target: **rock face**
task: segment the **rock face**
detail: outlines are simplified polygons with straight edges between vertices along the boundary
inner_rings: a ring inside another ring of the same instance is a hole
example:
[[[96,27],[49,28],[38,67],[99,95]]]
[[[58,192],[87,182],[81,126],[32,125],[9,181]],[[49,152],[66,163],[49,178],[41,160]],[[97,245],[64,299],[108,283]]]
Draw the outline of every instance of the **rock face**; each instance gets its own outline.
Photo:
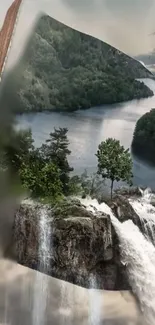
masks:
[[[135,198],[141,197],[142,193],[148,188],[144,187],[140,187],[142,188],[136,187],[121,187],[123,188],[119,188],[115,190],[115,193],[117,196],[120,195],[126,198],[136,197]]]
[[[49,254],[45,259],[47,263],[45,269],[45,273],[55,277],[61,279],[86,287],[95,287],[110,290],[117,290],[130,289],[126,276],[125,268],[120,261],[118,245],[118,239],[111,223],[110,216],[103,213],[96,216],[92,213],[86,210],[79,201],[75,201],[67,202],[67,201],[53,209],[49,207],[44,207],[40,204],[29,204],[26,202],[22,204],[16,214],[15,218],[13,242],[14,249],[17,261],[23,265],[30,267],[34,269],[39,269],[40,265],[39,260],[40,244],[42,235],[39,230],[39,221],[44,210],[44,216],[47,220],[50,231],[50,247]]]
[[[153,244],[154,246],[155,242],[154,240],[155,226],[152,222],[150,227],[150,221],[147,216],[147,214],[146,213],[146,217],[140,218],[131,205],[128,200],[127,197],[129,198],[129,196],[125,197],[122,195],[116,195],[112,202],[110,201],[109,200],[108,204],[111,208],[113,212],[113,213],[120,222],[124,222],[128,220],[132,220],[132,221],[139,229],[144,235],[146,238],[150,238],[149,239]],[[152,196],[152,200],[150,202],[150,208],[152,211],[153,214],[154,210],[154,200]],[[152,208],[151,206],[152,204]]]
[[[120,222],[123,222],[129,220],[129,219],[133,221],[136,225],[140,226],[140,222],[139,217],[136,213],[133,208],[130,204],[128,200],[122,195],[116,195],[113,201],[109,201],[108,204],[111,208],[114,214]]]

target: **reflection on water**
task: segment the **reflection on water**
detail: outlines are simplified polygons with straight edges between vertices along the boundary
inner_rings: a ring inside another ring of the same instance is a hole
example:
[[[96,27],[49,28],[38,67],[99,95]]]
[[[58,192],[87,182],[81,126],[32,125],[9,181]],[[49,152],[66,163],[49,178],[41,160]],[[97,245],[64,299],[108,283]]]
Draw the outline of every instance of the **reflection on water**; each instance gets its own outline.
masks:
[[[66,127],[70,130],[68,134],[70,142],[70,147],[72,154],[70,158],[70,162],[76,170],[76,173],[81,173],[86,167],[89,172],[93,172],[96,165],[96,159],[95,154],[97,150],[97,147],[100,142],[108,137],[113,137],[120,140],[123,145],[127,148],[130,147],[136,122],[141,116],[155,106],[155,96],[152,97],[147,99],[138,100],[97,108],[92,108],[88,110],[71,113],[37,113],[21,116],[17,119],[20,123],[20,127],[31,127],[36,145],[39,146],[48,138],[50,132],[56,127]],[[155,168],[150,167],[138,160],[134,158],[134,183],[140,185],[149,186],[155,189]],[[155,81],[146,78],[145,82],[155,93]]]

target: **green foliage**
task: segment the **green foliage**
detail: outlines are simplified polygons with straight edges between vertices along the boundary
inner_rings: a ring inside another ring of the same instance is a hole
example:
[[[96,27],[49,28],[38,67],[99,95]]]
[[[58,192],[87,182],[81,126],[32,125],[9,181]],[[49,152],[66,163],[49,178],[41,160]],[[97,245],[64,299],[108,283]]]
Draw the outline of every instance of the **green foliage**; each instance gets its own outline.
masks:
[[[6,83],[7,91],[2,91],[7,97],[10,88],[11,93],[9,99],[14,96],[12,100],[18,112],[28,111],[57,110],[67,110],[71,111],[79,109],[84,109],[103,104],[108,104],[146,97],[154,95],[153,93],[146,85],[134,79],[139,78],[153,77],[152,75],[142,64],[107,44],[101,41],[72,29],[47,16],[43,16],[39,21],[34,34],[28,46],[28,52],[27,49],[23,61],[8,76],[8,80]],[[14,91],[11,90],[13,86]]]
[[[133,152],[144,160],[154,165],[155,163],[155,109],[151,109],[151,111],[143,115],[137,122],[134,132],[132,144],[132,150]]]
[[[75,176],[70,177],[68,185],[68,194],[71,195],[80,195],[82,190],[81,185],[81,178],[79,176],[75,175]]]
[[[129,151],[129,149],[126,149],[122,146],[121,146],[119,141],[115,139],[109,138],[107,140],[103,142],[98,146],[98,150],[96,155],[98,159],[98,174],[100,174],[104,179],[106,178],[111,180],[111,196],[112,198],[112,193],[114,181],[125,181],[129,184],[131,185],[132,171],[132,160]]]
[[[31,195],[42,198],[49,198],[50,201],[54,200],[58,200],[63,194],[67,195],[71,193],[71,190],[77,190],[74,183],[72,179],[70,179],[69,173],[73,170],[69,165],[67,157],[72,152],[68,149],[69,143],[67,136],[68,129],[62,128],[53,130],[55,131],[50,134],[50,139],[47,140],[46,143],[41,146],[41,148],[35,149],[32,144],[33,143],[31,133],[30,131],[15,131],[13,133],[18,140],[15,145],[11,142],[7,145],[6,150],[6,155],[8,158],[8,166],[12,167],[16,166],[16,171],[18,171],[22,184],[25,189],[30,191]]]
[[[88,175],[87,170],[85,170],[83,174],[82,172],[81,178],[80,180],[82,189],[83,197],[87,196],[88,195],[92,197],[95,196],[100,192],[102,185],[103,182],[101,180],[98,174],[96,173],[91,174],[93,175]]]
[[[62,195],[62,185],[60,180],[59,169],[54,164],[50,163],[43,165],[40,170],[38,162],[36,161],[29,163],[28,167],[24,162],[21,167],[21,169],[19,173],[24,187],[27,189],[29,189],[32,195],[38,197],[43,197],[41,198],[48,197],[52,199],[50,200],[55,200]]]
[[[32,135],[30,130],[22,131],[18,131],[14,129],[10,129],[10,136],[3,149],[2,161],[1,165],[10,171],[17,174],[18,173],[23,186],[25,189],[30,191],[31,195],[43,198],[47,197],[51,200],[56,200],[64,194],[67,195],[71,192],[71,184],[73,189],[73,183],[70,178],[69,173],[73,170],[69,165],[67,158],[71,151],[68,149],[69,143],[67,136],[68,129],[59,129],[50,134],[50,138],[46,142],[41,148],[35,149],[33,145]]]
[[[71,153],[69,149],[69,142],[67,136],[68,129],[64,128],[54,129],[46,143],[40,147],[42,148],[34,149],[32,136],[30,130],[22,131],[16,131],[10,128],[10,138],[12,134],[11,141],[6,141],[5,146],[3,146],[3,155],[5,164],[1,165],[6,167],[6,173],[11,170],[14,176],[18,174],[23,187],[23,188],[30,192],[32,196],[48,202],[54,203],[62,200],[64,196],[81,194],[85,195],[96,196],[101,187],[102,183],[99,174],[104,178],[109,178],[111,181],[111,195],[114,181],[127,181],[130,185],[132,174],[132,163],[129,151],[124,149],[116,139],[108,139],[100,144],[96,155],[98,158],[98,172],[88,177],[87,170],[80,176],[70,176],[70,172],[74,169],[69,166],[68,157]],[[2,173],[4,176],[4,171],[2,168]],[[17,183],[15,183],[15,188],[17,188]]]
[[[12,128],[10,131],[9,138],[7,142],[4,147],[3,162],[3,167],[8,166],[13,173],[17,173],[20,168],[22,163],[27,161],[27,160],[29,156],[29,152],[33,150],[34,149],[32,135],[31,130],[22,130],[16,131]]]
[[[50,138],[47,140],[45,145],[44,143],[40,149],[43,159],[48,163],[53,163],[59,168],[60,174],[60,179],[62,183],[63,188],[63,192],[64,194],[68,194],[69,190],[69,183],[70,179],[69,174],[74,169],[70,167],[67,157],[71,154],[71,151],[68,149],[69,143],[67,136],[68,129],[66,128],[61,128],[57,129],[54,129],[54,132],[50,133]]]

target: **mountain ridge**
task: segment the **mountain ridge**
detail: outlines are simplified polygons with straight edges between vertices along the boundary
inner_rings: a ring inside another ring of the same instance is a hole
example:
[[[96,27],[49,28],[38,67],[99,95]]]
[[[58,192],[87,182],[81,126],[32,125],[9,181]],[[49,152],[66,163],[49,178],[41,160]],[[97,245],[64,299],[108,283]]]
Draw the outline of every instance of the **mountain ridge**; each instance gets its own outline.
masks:
[[[36,27],[29,43],[26,48],[22,59],[8,75],[3,97],[6,98],[5,94],[12,88],[11,92],[12,100],[15,104],[17,112],[52,110],[67,110],[71,111],[79,109],[83,109],[106,104],[111,104],[124,101],[143,98],[153,96],[153,93],[145,84],[134,79],[139,78],[151,78],[153,75],[142,64],[106,43],[86,34],[80,32],[61,23],[47,15],[43,15],[37,22]],[[8,91],[5,91],[6,86]]]

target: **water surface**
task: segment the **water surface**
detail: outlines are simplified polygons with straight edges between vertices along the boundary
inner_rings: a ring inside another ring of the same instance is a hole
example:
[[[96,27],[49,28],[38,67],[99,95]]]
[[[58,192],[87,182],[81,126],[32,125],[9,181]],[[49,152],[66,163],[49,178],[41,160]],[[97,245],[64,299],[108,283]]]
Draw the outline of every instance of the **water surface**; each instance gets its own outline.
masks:
[[[92,172],[96,170],[97,160],[95,154],[99,143],[109,137],[117,138],[126,148],[130,148],[136,122],[141,116],[155,107],[155,96],[151,97],[152,98],[131,101],[113,105],[106,105],[89,109],[84,111],[78,111],[71,113],[50,113],[33,113],[26,115],[19,116],[18,119],[21,128],[31,127],[36,146],[40,146],[48,137],[49,133],[53,131],[54,127],[67,127],[69,131],[68,134],[70,142],[70,148],[72,152],[70,159],[70,163],[75,169],[75,173],[81,173],[86,167],[89,172]],[[134,167],[133,165],[134,179],[134,184],[136,185],[149,186],[155,189],[155,168],[151,167],[140,160],[133,157]],[[149,79],[145,79],[145,83],[155,92],[155,81]]]

